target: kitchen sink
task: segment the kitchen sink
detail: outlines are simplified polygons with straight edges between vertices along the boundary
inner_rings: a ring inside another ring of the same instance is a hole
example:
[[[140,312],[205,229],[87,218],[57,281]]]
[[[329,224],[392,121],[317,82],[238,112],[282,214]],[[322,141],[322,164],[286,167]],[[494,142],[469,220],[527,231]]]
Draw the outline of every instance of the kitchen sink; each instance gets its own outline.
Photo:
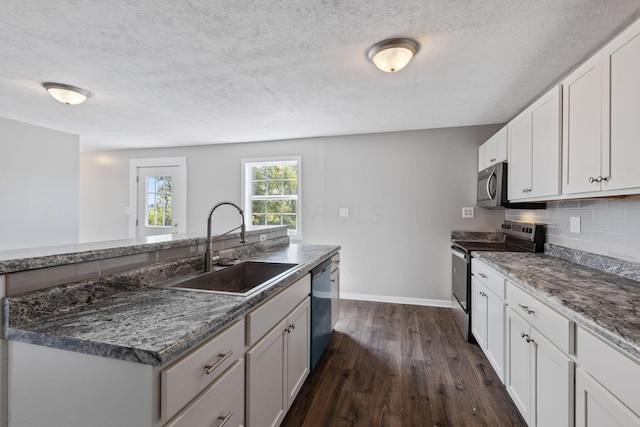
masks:
[[[222,268],[207,272],[203,272],[160,283],[154,286],[170,289],[217,293],[246,296],[263,289],[286,275],[298,267],[298,264],[270,262],[244,261],[231,266]]]

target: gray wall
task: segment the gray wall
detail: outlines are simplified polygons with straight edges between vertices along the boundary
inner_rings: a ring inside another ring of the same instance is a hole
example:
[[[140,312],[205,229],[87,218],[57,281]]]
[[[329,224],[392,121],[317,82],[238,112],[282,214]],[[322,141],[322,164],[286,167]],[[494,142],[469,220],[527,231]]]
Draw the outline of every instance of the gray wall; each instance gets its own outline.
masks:
[[[498,126],[471,127],[256,143],[201,146],[166,149],[130,150],[81,153],[81,172],[80,203],[81,207],[80,230],[81,241],[126,238],[128,231],[128,216],[122,213],[128,204],[129,158],[186,156],[188,175],[188,231],[204,233],[206,214],[213,203],[224,199],[240,201],[241,158],[302,155],[303,243],[342,244],[342,291],[350,296],[404,302],[446,304],[450,297],[450,233],[452,229],[475,230],[494,230],[504,218],[504,212],[476,209],[476,219],[461,219],[461,206],[475,206],[477,167],[477,147],[497,130]],[[350,207],[350,218],[338,218],[338,207]],[[214,219],[220,232],[228,219],[222,214]],[[229,217],[229,224],[235,224],[238,215]]]
[[[79,140],[78,136],[28,124],[0,117],[0,250],[77,243],[79,234]]]
[[[640,262],[640,197],[622,199],[602,199],[556,202],[548,202],[546,210],[536,211],[511,210],[506,213],[506,218],[516,220],[531,220],[547,224],[547,242],[585,251],[633,261]],[[570,217],[581,217],[581,233],[570,232]]]

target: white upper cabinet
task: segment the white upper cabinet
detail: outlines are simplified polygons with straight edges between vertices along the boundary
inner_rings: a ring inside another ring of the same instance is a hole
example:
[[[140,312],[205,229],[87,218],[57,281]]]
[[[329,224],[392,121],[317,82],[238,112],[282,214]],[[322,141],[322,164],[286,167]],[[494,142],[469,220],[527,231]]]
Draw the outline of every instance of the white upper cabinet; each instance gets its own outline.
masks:
[[[563,194],[598,193],[592,195],[616,195],[636,193],[640,191],[640,170],[637,166],[637,159],[640,154],[638,139],[640,132],[640,121],[638,117],[640,104],[640,21],[634,24],[609,43],[606,47],[579,67],[563,81],[564,92],[563,113]]]
[[[640,187],[640,168],[637,163],[640,155],[640,21],[638,21],[610,43],[603,49],[602,56],[604,63],[603,72],[604,84],[605,94],[604,113],[603,130],[603,146],[602,173],[602,190],[616,190]]]
[[[479,152],[478,171],[482,171],[488,167],[501,162],[507,161],[507,152],[508,148],[507,139],[507,128],[503,127],[480,147],[479,148]]]
[[[601,57],[598,55],[590,59],[567,77],[563,82],[563,177],[562,188],[563,194],[572,194],[599,190],[599,183],[593,181],[601,175],[602,129],[602,70]]]
[[[561,144],[561,86],[556,86],[515,118],[507,125],[509,149],[509,200],[516,200],[542,198],[560,194],[560,172],[561,164],[560,160]]]

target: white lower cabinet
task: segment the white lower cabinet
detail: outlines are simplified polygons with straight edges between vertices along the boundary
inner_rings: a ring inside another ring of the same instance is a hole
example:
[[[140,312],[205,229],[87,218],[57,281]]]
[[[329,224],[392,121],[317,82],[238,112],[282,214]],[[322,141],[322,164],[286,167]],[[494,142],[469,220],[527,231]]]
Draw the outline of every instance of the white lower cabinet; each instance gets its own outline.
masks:
[[[640,380],[640,361],[606,343],[591,333],[582,328],[578,328],[576,360],[578,364],[576,376],[576,427],[599,426],[640,426],[640,400],[638,396],[638,384]]]
[[[505,327],[505,278],[473,257],[472,262],[472,285],[471,308],[472,333],[489,361],[500,380],[504,383],[504,357],[505,349],[504,345]]]
[[[247,367],[247,405],[246,410],[248,427],[272,426],[279,426],[309,373],[310,359],[310,299],[307,295],[304,301],[279,323],[246,353]]]
[[[533,328],[511,308],[507,308],[507,370],[505,378],[505,384],[508,392],[525,420],[529,426],[573,426],[573,383],[574,367],[572,359],[558,349]]]
[[[581,368],[576,368],[576,427],[606,426],[609,427],[621,427],[640,426],[640,418],[628,408],[610,392],[600,384]]]
[[[495,294],[479,280],[474,277],[472,279],[472,333],[501,381],[504,382],[504,329],[505,307],[504,300]]]
[[[575,324],[511,283],[507,282],[506,347],[506,360],[505,385],[508,392],[524,419],[530,427],[565,426],[574,426],[574,361],[565,351],[569,352],[573,347],[572,342],[574,334],[569,332]],[[550,339],[541,333],[538,328],[552,332]]]
[[[244,375],[245,371],[244,360],[240,359],[234,365],[212,384],[197,398],[185,408],[170,422],[165,425],[169,427],[198,427],[223,426],[243,426],[245,404],[244,397]]]

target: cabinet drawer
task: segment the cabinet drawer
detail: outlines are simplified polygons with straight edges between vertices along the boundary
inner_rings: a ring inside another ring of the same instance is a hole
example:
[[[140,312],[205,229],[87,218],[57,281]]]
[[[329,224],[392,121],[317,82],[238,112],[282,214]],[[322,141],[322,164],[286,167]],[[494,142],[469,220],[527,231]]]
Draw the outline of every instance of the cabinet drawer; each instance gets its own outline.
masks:
[[[480,281],[490,290],[503,300],[505,299],[505,281],[504,277],[483,263],[475,259],[472,259],[472,275]]]
[[[240,320],[220,333],[210,340],[178,361],[170,367],[161,371],[161,405],[162,419],[166,420],[171,418],[199,393],[216,380],[216,378],[244,354],[244,335],[245,327],[244,320]]]
[[[507,282],[506,293],[508,305],[523,317],[526,321],[566,354],[574,354],[575,330],[575,323],[571,321],[563,316],[511,282]]]
[[[638,399],[638,384],[640,384],[640,361],[636,360],[614,348],[589,332],[579,327],[578,332],[576,353],[579,366],[586,371],[640,417],[640,399]]]
[[[301,302],[310,294],[311,288],[311,275],[308,274],[254,310],[247,315],[247,342],[248,346],[252,346],[279,322],[284,318]]]
[[[217,381],[210,386],[188,406],[166,425],[166,427],[203,427],[218,426],[224,422],[224,426],[235,427],[244,424],[244,360],[241,359],[228,371],[221,375]]]

